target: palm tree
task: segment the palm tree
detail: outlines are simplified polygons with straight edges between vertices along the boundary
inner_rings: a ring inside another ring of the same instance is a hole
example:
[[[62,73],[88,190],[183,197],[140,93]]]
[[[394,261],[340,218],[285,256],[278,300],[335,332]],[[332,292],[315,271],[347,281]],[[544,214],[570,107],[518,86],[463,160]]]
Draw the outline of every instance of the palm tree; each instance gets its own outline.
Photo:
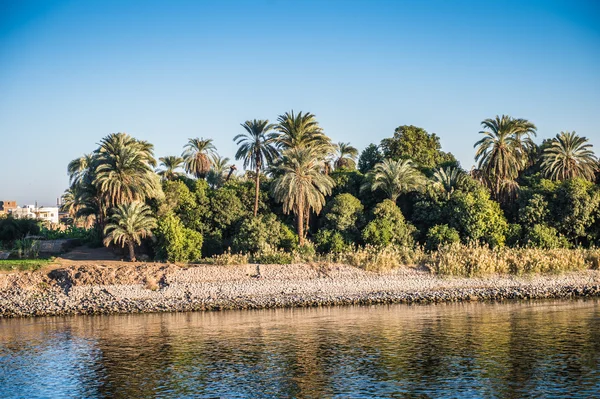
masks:
[[[182,174],[176,170],[183,166],[184,161],[182,157],[176,156],[167,156],[159,158],[160,164],[162,169],[158,171],[158,175],[160,176],[165,180],[174,180]]]
[[[582,177],[588,180],[593,180],[598,169],[598,161],[592,149],[592,144],[589,144],[586,137],[577,136],[575,132],[561,132],[552,140],[551,145],[544,150],[542,157],[543,161],[541,166],[544,174],[554,180],[563,180],[578,177]]]
[[[257,216],[259,200],[260,180],[260,173],[262,169],[270,165],[278,156],[276,145],[277,134],[270,132],[275,127],[267,120],[256,120],[248,121],[240,125],[247,131],[245,133],[236,135],[233,139],[239,147],[235,156],[236,160],[243,159],[243,168],[249,167],[255,171],[255,193],[254,216]]]
[[[485,136],[473,146],[477,148],[475,159],[478,163],[478,168],[482,170],[493,185],[492,190],[497,200],[500,196],[502,185],[508,180],[513,180],[517,178],[520,171],[526,167],[528,160],[529,148],[533,143],[530,137],[536,134],[536,126],[524,119],[515,119],[509,116],[504,115],[501,117],[497,116],[493,119],[487,119],[482,122],[484,130],[479,133]]]
[[[279,133],[277,140],[279,146],[284,149],[296,149],[311,148],[315,156],[324,157],[331,150],[332,146],[330,139],[324,133],[313,114],[300,112],[296,115],[293,110],[278,117],[278,124],[276,128]]]
[[[356,169],[356,161],[358,157],[358,150],[354,147],[347,143],[340,142],[335,146],[337,154],[336,153],[337,158],[335,164],[336,169],[343,168],[343,167],[352,169]]]
[[[184,146],[184,151],[182,154],[184,161],[185,170],[197,178],[205,178],[211,167],[211,159],[208,157],[215,154],[216,148],[212,143],[212,139],[195,138],[189,139],[188,143]]]
[[[402,193],[417,190],[423,186],[425,181],[423,175],[415,167],[414,163],[410,160],[398,160],[386,159],[382,162],[377,164],[372,170],[368,172],[366,181],[361,188],[363,190],[369,189],[372,191],[381,190],[387,194],[389,199],[395,202]]]
[[[156,221],[152,214],[151,209],[146,205],[139,202],[134,202],[130,204],[123,204],[116,207],[110,221],[104,229],[105,238],[103,242],[105,246],[114,243],[123,247],[128,246],[130,259],[132,262],[136,262],[134,247],[141,244],[141,239],[152,236],[152,231],[156,226]]]
[[[93,173],[95,169],[95,154],[86,154],[81,157],[77,158],[73,160],[69,163],[67,168],[67,172],[69,176],[69,180],[71,184],[78,184],[88,179]]]
[[[152,168],[156,163],[153,156],[151,144],[143,141],[139,141],[124,133],[116,133],[108,136],[101,140],[99,149],[97,151],[98,156],[94,184],[106,203],[108,208],[125,203],[136,201],[142,201],[148,198],[157,198],[162,191],[157,176]]]
[[[299,245],[303,246],[305,235],[305,219],[311,210],[319,214],[325,203],[325,196],[330,195],[335,183],[330,177],[321,173],[321,164],[316,156],[315,151],[309,148],[287,150],[284,154],[281,161],[277,166],[275,173],[276,177],[273,181],[271,188],[272,194],[276,201],[283,203],[283,210],[287,215],[290,211],[295,214],[297,221],[297,230],[299,237]]]
[[[220,187],[224,183],[225,179],[225,172],[231,169],[229,163],[230,159],[226,157],[222,157],[217,154],[212,157],[212,166],[206,177],[207,181],[211,187],[216,188]]]
[[[436,187],[446,194],[448,199],[457,187],[460,186],[466,177],[465,173],[457,167],[447,167],[445,168],[440,168],[434,172],[432,179],[435,187]]]

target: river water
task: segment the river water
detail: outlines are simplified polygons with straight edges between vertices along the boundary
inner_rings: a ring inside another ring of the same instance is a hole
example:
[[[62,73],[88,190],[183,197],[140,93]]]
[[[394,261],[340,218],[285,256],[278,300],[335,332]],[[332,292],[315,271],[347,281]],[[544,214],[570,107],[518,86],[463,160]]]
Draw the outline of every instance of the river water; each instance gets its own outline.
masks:
[[[0,398],[106,397],[110,398],[163,397],[236,398],[287,397],[310,398],[333,397],[346,398],[391,397],[406,398],[473,397],[522,398],[526,397],[573,398],[600,397],[600,302],[596,300],[581,301],[541,301],[495,304],[478,303],[411,306],[403,305],[167,314],[65,317],[0,320]]]

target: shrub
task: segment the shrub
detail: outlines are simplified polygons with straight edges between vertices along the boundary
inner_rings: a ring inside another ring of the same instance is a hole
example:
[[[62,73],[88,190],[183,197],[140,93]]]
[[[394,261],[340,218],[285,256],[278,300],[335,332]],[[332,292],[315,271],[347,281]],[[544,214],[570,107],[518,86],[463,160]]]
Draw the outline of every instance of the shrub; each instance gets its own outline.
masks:
[[[433,250],[439,247],[456,243],[460,241],[460,237],[458,232],[456,229],[452,228],[445,224],[441,225],[437,225],[429,229],[427,235],[427,242],[426,246],[428,250]]]
[[[297,237],[290,228],[279,221],[273,213],[259,217],[251,217],[246,219],[241,222],[234,236],[232,243],[232,248],[234,252],[249,253],[254,253],[259,251],[267,245],[275,246],[273,247],[290,251],[296,247]]]
[[[157,239],[157,244],[156,253],[158,258],[172,262],[187,262],[197,260],[201,258],[201,250],[203,242],[203,238],[201,234],[193,230],[184,227],[180,219],[175,216],[171,211],[168,214],[159,219],[156,235]]]
[[[334,230],[351,236],[359,232],[358,225],[361,220],[364,207],[358,199],[350,194],[344,193],[336,196],[326,206],[323,219],[323,226],[327,229]]]
[[[540,224],[535,224],[532,228],[528,230],[525,239],[525,245],[529,247],[546,249],[565,248],[569,248],[569,241],[563,236],[559,235],[555,228]]]
[[[291,264],[293,259],[293,255],[280,249],[275,248],[271,246],[267,245],[257,253],[251,256],[252,262],[262,264]]]
[[[321,253],[337,253],[342,252],[349,247],[341,233],[337,231],[326,229],[322,229],[316,234],[315,239],[316,249]]]
[[[368,245],[361,247],[341,253],[335,260],[341,263],[344,263],[370,271],[378,271],[376,272],[386,271],[404,265],[408,265],[420,263],[423,256],[423,253],[420,247],[415,248],[403,246],[391,246],[379,247]]]
[[[373,211],[374,219],[368,223],[362,233],[362,238],[367,245],[380,246],[395,245],[402,246],[412,246],[414,242],[412,234],[415,232],[414,226],[406,221],[401,211],[392,200],[386,199],[375,207]]]
[[[38,221],[31,219],[16,219],[11,216],[6,217],[0,217],[0,241],[11,242],[25,237],[28,235],[40,235],[40,224]]]

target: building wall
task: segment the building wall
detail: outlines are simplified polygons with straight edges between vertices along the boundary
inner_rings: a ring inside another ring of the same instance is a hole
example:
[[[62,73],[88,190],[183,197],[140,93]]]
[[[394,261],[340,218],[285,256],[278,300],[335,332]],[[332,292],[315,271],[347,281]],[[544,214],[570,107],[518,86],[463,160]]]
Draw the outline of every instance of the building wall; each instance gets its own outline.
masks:
[[[0,201],[0,215],[7,214],[9,213],[11,209],[13,209],[17,207],[17,205],[16,201]]]

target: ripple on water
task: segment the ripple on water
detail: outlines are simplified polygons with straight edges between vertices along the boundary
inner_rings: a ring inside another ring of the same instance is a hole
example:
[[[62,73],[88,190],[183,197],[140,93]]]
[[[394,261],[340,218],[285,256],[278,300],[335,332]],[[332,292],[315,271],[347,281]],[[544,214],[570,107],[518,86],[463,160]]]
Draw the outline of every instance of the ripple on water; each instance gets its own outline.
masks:
[[[467,303],[418,306],[402,305],[193,313],[64,317],[0,320],[0,398],[90,397],[271,397],[496,397],[501,398],[546,397],[583,398],[600,396],[600,322],[598,300],[540,301],[498,304]]]

